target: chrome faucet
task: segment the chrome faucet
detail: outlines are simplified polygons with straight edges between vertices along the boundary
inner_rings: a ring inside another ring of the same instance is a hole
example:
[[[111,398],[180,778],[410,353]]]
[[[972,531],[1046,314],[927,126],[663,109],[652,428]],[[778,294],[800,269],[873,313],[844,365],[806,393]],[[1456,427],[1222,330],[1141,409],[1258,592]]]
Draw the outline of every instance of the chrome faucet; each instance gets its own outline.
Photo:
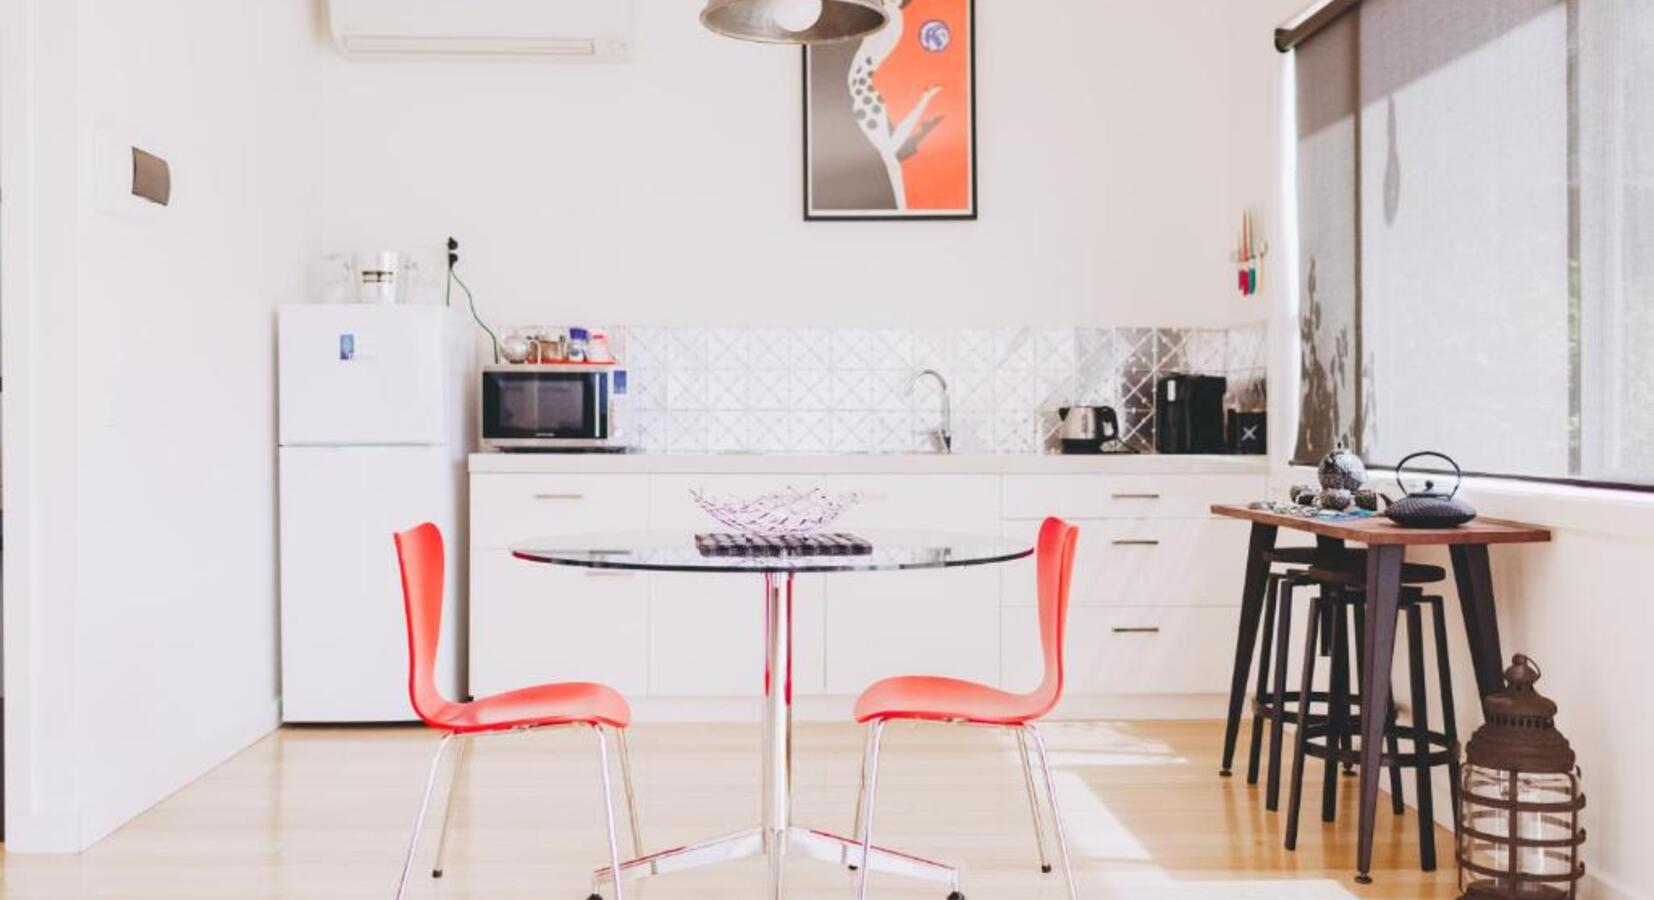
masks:
[[[941,390],[941,418],[940,427],[926,433],[939,453],[951,453],[953,437],[951,425],[951,404],[948,381],[939,371],[927,368],[917,372],[908,380],[905,391],[910,398],[919,382],[927,377],[934,378]]]

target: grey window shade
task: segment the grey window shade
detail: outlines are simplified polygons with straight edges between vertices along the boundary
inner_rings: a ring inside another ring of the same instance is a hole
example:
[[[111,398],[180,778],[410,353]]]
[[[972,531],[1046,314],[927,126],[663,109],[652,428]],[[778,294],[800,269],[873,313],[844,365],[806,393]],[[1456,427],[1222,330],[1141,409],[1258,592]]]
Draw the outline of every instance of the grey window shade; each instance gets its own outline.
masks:
[[[1654,3],[1634,0],[1366,0],[1296,47],[1298,235],[1302,363],[1297,461],[1310,462],[1341,442],[1381,466],[1422,448],[1446,451],[1472,472],[1654,484],[1654,255],[1654,124],[1629,110],[1654,108]]]

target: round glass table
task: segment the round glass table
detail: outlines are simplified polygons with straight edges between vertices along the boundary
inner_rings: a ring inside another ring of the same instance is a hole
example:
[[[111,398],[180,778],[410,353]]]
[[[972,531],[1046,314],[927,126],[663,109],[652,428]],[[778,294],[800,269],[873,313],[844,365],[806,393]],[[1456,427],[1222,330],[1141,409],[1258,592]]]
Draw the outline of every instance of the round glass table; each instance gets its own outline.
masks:
[[[864,861],[861,841],[791,822],[793,583],[797,574],[942,569],[1005,563],[1031,556],[1033,547],[997,537],[933,532],[858,531],[856,535],[870,545],[857,552],[825,553],[803,549],[759,555],[727,555],[698,548],[695,532],[681,531],[562,535],[525,542],[513,547],[513,556],[528,562],[595,569],[675,573],[751,573],[762,579],[766,611],[765,646],[762,807],[759,826],[621,863],[618,879],[643,878],[763,855],[769,862],[767,897],[782,898],[786,856],[790,850],[821,862],[847,866],[870,866],[872,870],[947,884],[957,894],[959,877],[955,867],[875,846]],[[617,879],[617,873],[607,866],[594,873],[594,894]]]

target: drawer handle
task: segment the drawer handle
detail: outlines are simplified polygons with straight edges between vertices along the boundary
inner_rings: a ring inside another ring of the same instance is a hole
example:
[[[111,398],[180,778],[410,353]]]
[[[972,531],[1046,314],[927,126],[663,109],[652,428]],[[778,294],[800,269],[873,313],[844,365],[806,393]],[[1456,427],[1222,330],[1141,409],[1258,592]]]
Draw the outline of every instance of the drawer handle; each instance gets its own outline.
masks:
[[[539,493],[535,495],[535,499],[541,500],[562,501],[576,501],[585,499],[585,495],[580,493]]]
[[[1113,546],[1131,546],[1154,547],[1158,546],[1162,543],[1157,539],[1117,539],[1112,541]]]
[[[1149,501],[1161,499],[1161,495],[1157,493],[1116,493],[1111,496],[1115,500],[1138,500]]]
[[[1115,627],[1111,631],[1116,634],[1157,634],[1161,633],[1161,627]]]

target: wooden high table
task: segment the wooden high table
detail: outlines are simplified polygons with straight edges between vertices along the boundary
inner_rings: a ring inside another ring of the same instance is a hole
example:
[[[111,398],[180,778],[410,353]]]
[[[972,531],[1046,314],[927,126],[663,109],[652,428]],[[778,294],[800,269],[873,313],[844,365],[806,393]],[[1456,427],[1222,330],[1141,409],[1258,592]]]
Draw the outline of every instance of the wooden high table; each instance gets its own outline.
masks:
[[[1274,549],[1280,528],[1312,533],[1323,550],[1337,551],[1350,542],[1367,545],[1363,687],[1361,691],[1361,751],[1357,882],[1370,883],[1380,764],[1388,709],[1392,698],[1391,681],[1403,562],[1408,546],[1448,546],[1480,695],[1484,698],[1503,687],[1503,653],[1500,642],[1488,549],[1489,545],[1549,542],[1552,534],[1546,528],[1485,517],[1455,528],[1425,529],[1404,528],[1383,517],[1343,520],[1308,519],[1236,505],[1213,505],[1213,514],[1252,522],[1224,750],[1225,769],[1235,753],[1241,711],[1248,683],[1264,603],[1269,564],[1266,555]]]

